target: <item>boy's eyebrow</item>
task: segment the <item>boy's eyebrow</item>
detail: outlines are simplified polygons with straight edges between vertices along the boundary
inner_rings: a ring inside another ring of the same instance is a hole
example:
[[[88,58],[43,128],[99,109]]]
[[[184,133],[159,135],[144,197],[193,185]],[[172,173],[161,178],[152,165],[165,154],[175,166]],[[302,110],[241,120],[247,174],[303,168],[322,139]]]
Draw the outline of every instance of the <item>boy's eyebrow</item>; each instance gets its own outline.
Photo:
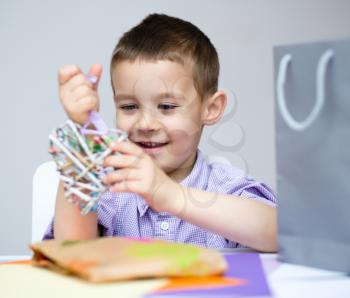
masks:
[[[173,98],[181,100],[185,99],[183,98],[185,97],[181,94],[177,93],[166,92],[162,92],[164,93],[160,93],[154,98],[157,100],[169,98]],[[122,94],[122,93],[114,96],[114,98],[115,100],[128,99],[136,100],[137,99],[135,95],[131,94]]]
[[[165,92],[158,94],[156,97],[157,100],[161,99],[172,98],[183,100],[184,98],[185,97],[181,94],[177,93],[166,92]]]
[[[130,94],[118,94],[114,96],[115,101],[116,100],[127,99],[131,99],[136,100],[136,97],[134,95]]]

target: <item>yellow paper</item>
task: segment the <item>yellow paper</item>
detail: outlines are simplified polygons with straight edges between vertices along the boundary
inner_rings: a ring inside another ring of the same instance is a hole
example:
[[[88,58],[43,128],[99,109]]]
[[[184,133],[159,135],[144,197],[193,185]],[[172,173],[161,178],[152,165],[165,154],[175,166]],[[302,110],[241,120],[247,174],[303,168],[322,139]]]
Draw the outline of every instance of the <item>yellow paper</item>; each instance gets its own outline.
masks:
[[[45,269],[34,267],[30,265],[18,265],[10,264],[8,265],[0,265],[0,297],[13,298],[61,298],[78,297],[91,298],[112,297],[133,298],[140,297],[166,284],[167,279],[155,279],[108,283],[102,284],[93,284],[72,276],[66,276],[55,273]]]

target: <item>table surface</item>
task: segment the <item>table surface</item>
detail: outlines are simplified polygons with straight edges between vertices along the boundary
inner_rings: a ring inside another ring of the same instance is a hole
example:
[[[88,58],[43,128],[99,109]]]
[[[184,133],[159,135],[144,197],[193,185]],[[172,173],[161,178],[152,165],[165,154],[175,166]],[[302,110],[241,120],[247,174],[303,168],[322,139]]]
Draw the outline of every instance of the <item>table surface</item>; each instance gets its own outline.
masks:
[[[286,298],[305,297],[319,297],[346,298],[350,297],[350,276],[343,273],[290,264],[284,263],[280,263],[277,259],[277,254],[260,254],[260,255],[269,285],[272,291],[274,297]],[[28,260],[31,256],[0,256],[0,262],[24,260]],[[230,254],[240,252],[254,252],[250,250],[244,250],[230,249],[220,251],[224,254]]]
[[[269,285],[275,297],[287,298],[304,297],[345,298],[350,298],[350,276],[344,273],[318,269],[309,267],[278,262],[277,258],[277,254],[260,254],[262,262]]]

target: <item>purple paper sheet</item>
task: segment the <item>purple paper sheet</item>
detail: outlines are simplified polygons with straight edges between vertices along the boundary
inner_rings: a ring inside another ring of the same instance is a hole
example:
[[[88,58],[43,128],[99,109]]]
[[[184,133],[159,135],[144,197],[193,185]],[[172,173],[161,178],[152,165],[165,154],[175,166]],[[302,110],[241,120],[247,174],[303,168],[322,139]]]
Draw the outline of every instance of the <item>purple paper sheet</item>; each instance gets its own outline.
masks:
[[[218,288],[208,289],[184,290],[180,290],[165,292],[153,293],[145,297],[150,298],[157,298],[164,297],[168,298],[173,297],[204,297],[206,298],[213,297],[217,298],[222,297],[262,297],[271,296],[271,292],[268,286],[267,282],[260,258],[258,253],[237,253],[239,254],[227,255],[224,256],[229,265],[229,268],[225,275],[227,277],[242,279],[246,280],[246,284],[238,286],[227,286]]]

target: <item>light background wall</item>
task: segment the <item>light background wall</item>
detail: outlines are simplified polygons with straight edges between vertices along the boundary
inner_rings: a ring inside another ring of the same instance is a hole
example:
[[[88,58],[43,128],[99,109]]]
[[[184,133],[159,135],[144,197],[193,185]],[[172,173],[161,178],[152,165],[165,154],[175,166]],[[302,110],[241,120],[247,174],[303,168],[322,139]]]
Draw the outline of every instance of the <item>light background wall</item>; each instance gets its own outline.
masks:
[[[272,60],[273,46],[278,45],[350,37],[350,0],[280,0],[184,1],[132,1],[85,1],[71,0],[49,1],[26,1],[15,0],[0,2],[0,87],[1,114],[0,121],[1,133],[0,160],[2,169],[0,173],[0,255],[26,253],[31,234],[31,181],[35,168],[47,159],[48,135],[52,129],[66,120],[58,99],[56,78],[58,69],[62,64],[77,63],[86,71],[90,63],[99,62],[105,66],[105,72],[100,85],[102,104],[101,113],[111,127],[115,124],[111,91],[107,73],[111,51],[121,34],[138,23],[148,14],[155,12],[169,14],[193,22],[208,35],[218,50],[221,63],[220,86],[229,93],[231,99],[227,121],[207,130],[203,136],[201,147],[207,155],[220,156],[235,165],[245,167],[246,163],[249,174],[275,188],[274,112]],[[241,141],[241,127],[244,132],[244,142],[233,152],[220,152],[219,147],[211,144],[214,140],[220,144],[231,145]],[[229,112],[235,105],[235,114]]]

